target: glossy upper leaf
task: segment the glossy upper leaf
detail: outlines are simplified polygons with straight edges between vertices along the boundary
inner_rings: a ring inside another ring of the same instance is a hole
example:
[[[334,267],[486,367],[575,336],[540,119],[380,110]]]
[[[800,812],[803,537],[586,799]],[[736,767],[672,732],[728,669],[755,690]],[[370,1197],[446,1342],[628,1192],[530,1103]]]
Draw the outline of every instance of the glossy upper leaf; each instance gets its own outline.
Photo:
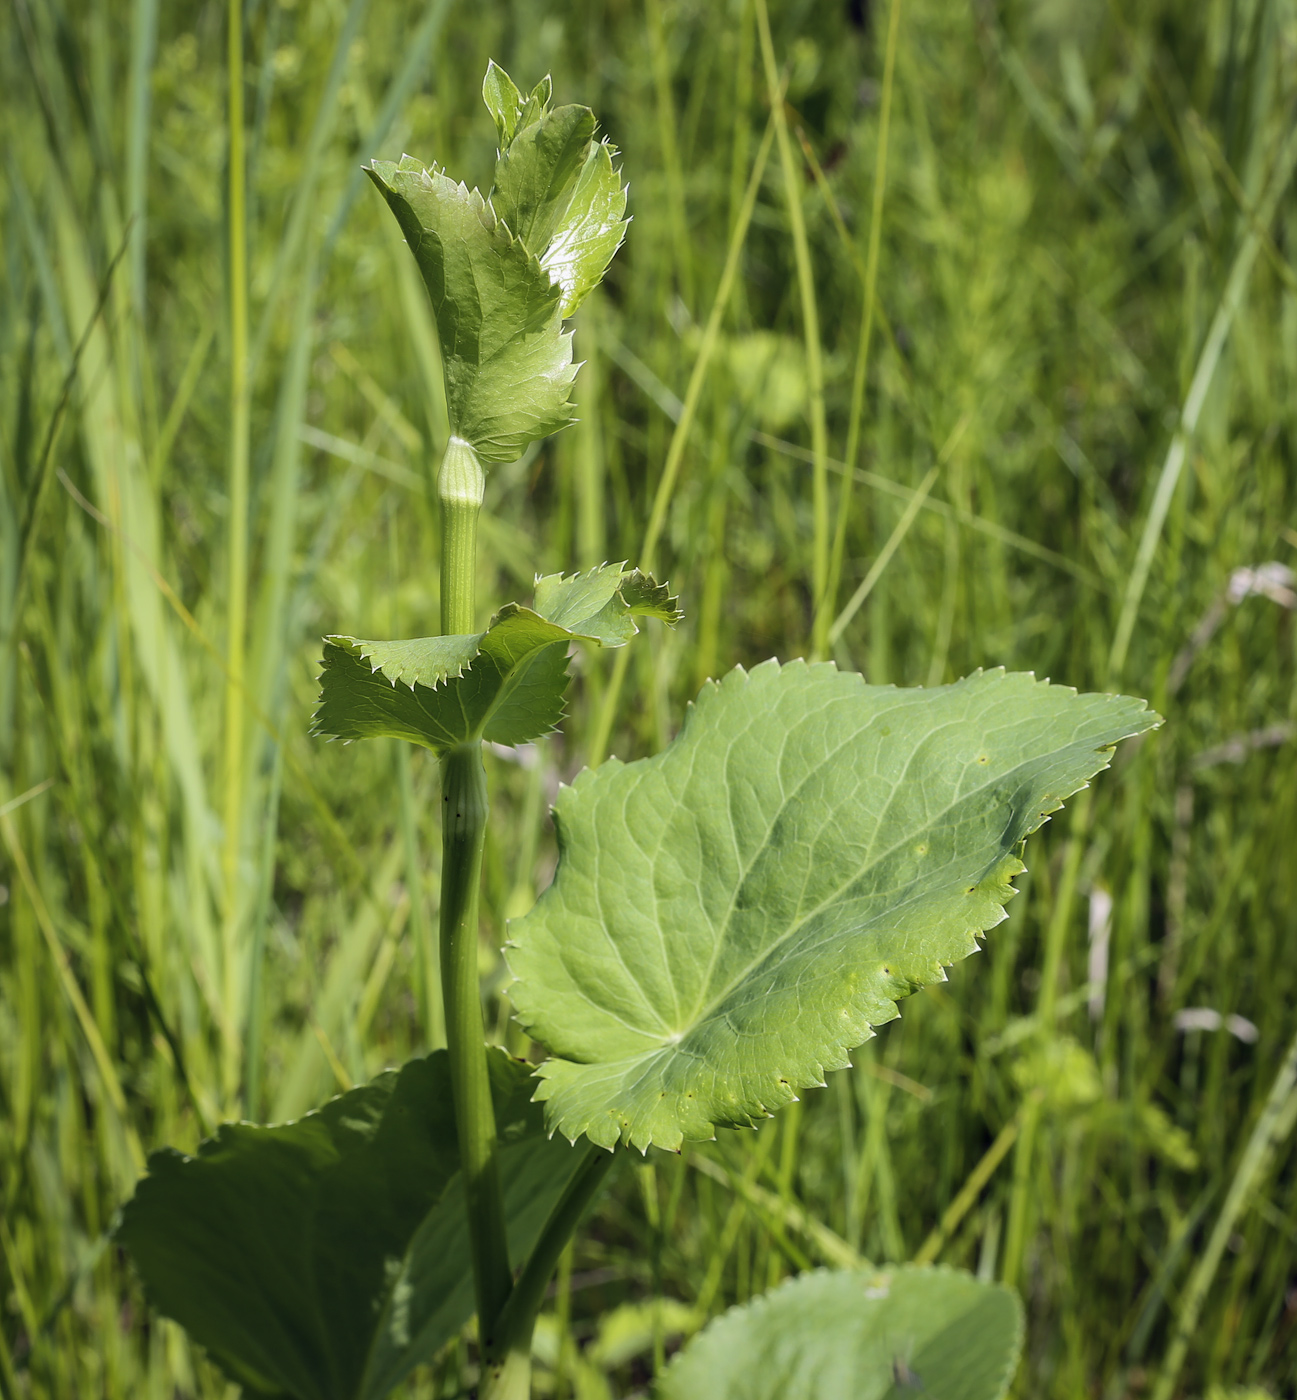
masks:
[[[817,1272],[796,1277],[769,1293],[723,1314],[687,1345],[659,1379],[658,1400],[900,1400],[1003,1400],[1016,1368],[1023,1336],[1022,1306],[1015,1292],[1003,1285],[984,1283],[960,1270],[904,1266],[878,1271]]]
[[[271,1127],[227,1123],[190,1158],[169,1149],[150,1156],[149,1171],[123,1212],[117,1236],[133,1258],[154,1307],[177,1321],[252,1393],[286,1394],[300,1400],[377,1400],[460,1331],[474,1311],[472,1272],[446,1052],[439,1051],[343,1095],[294,1123]],[[512,1256],[523,1259],[583,1155],[544,1132],[541,1110],[528,1102],[533,1085],[526,1066],[492,1049],[489,1069],[501,1142],[501,1169]]]
[[[619,647],[637,633],[636,617],[653,616],[673,625],[681,616],[668,589],[639,572],[615,563],[570,576],[556,575],[537,578],[534,609],[508,603],[481,634],[387,642],[333,636],[325,640],[320,700],[312,732],[342,739],[389,736],[410,740],[439,752],[477,738],[517,745],[551,731],[562,718],[568,675],[568,648],[575,641]]]
[[[895,1003],[977,948],[977,934],[1002,920],[1023,839],[1109,761],[1111,745],[1158,722],[1141,700],[1082,694],[1019,674],[979,673],[948,687],[908,690],[873,686],[832,666],[768,663],[705,686],[676,739],[658,756],[628,765],[611,761],[561,792],[554,812],[561,854],[554,882],[512,932],[510,993],[521,1023],[553,1056],[539,1068],[549,1123],[567,1136],[677,1148],[684,1138],[710,1138],[715,1126],[751,1124],[848,1062],[847,1052],[897,1013]]]
[[[483,85],[483,98],[495,121],[500,145],[490,200],[408,155],[398,163],[374,160],[367,171],[396,215],[430,292],[441,346],[451,430],[472,445],[484,464],[515,460],[530,442],[563,428],[572,418],[570,390],[574,374],[570,336],[561,326],[600,279],[624,236],[626,191],[611,162],[616,148],[596,140],[594,113],[582,106],[550,107],[551,84],[546,77],[525,100],[506,72],[491,63]]]

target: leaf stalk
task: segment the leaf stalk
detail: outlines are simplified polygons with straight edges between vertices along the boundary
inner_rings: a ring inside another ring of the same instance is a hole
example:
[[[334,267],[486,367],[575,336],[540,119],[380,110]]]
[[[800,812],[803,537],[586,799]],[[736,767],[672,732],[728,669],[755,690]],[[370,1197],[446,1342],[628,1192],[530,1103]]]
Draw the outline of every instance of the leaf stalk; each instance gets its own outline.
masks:
[[[241,997],[242,993],[240,875],[245,737],[245,689],[249,530],[250,390],[249,383],[246,194],[246,172],[243,91],[243,12],[240,0],[229,0],[227,22],[228,114],[228,182],[230,385],[231,432],[228,482],[229,500],[227,559],[227,627],[223,790],[222,913],[223,933],[222,1046],[223,1090],[230,1103],[239,1096]]]

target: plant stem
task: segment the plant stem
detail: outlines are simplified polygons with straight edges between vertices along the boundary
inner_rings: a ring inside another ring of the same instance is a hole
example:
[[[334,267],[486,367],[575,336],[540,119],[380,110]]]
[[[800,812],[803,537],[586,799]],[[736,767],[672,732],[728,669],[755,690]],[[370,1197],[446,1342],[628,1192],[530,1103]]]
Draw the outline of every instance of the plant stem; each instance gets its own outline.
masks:
[[[1062,872],[1046,934],[1040,993],[1035,1014],[1041,1036],[1054,1036],[1059,976],[1093,809],[1093,788],[1085,787],[1072,810],[1071,826],[1064,849]],[[1002,1264],[1002,1282],[1016,1288],[1025,1253],[1034,1197],[1032,1168],[1037,1135],[1043,1113],[1043,1099],[1031,1095],[1023,1101],[1019,1116],[1020,1126],[1015,1155]]]
[[[438,493],[441,510],[441,627],[444,635],[466,635],[475,631],[475,589],[477,520],[484,493],[484,475],[474,449],[462,438],[450,436],[438,480]]]
[[[483,1335],[490,1333],[510,1292],[511,1282],[499,1174],[495,1124],[485,1047],[478,973],[478,909],[484,839],[489,808],[480,741],[451,749],[442,759],[443,849],[440,919],[441,963],[446,1030],[456,1122],[474,1265],[479,1326]],[[442,522],[441,612],[443,632],[454,635],[473,631],[476,521],[485,482],[475,451],[460,438],[450,438],[439,479]]]
[[[837,509],[837,517],[826,588],[815,618],[815,646],[825,648],[825,656],[836,639],[828,620],[833,617],[844,560],[846,536],[859,445],[872,329],[874,320],[889,137],[891,106],[901,0],[891,0],[885,55],[876,150],[874,186],[865,274],[863,281],[863,301],[844,459],[848,469],[842,474]]]
[[[640,569],[651,573],[655,564],[655,551],[661,536],[702,390],[719,338],[721,322],[737,277],[742,251],[757,199],[774,132],[774,120],[772,116],[754,162],[742,208],[731,234],[726,261],[687,387],[682,411],[673,432],[638,561]],[[597,767],[606,755],[621,688],[629,664],[630,650],[622,647],[617,653],[608,687],[603,696],[587,758],[588,767]]]
[[[1236,314],[1241,305],[1262,240],[1297,165],[1297,128],[1292,128],[1276,159],[1267,191],[1257,210],[1256,220],[1242,238],[1205,341],[1163,465],[1127,581],[1120,614],[1108,660],[1108,683],[1111,688],[1120,684],[1141,603],[1161,534],[1204,406]]]
[[[230,402],[231,417],[227,570],[227,617],[222,878],[223,888],[223,1091],[231,1102],[238,1095],[240,1001],[243,988],[238,957],[240,934],[239,879],[244,743],[244,684],[247,596],[249,483],[249,409],[247,267],[243,106],[243,40],[241,0],[230,0],[228,11],[229,226]]]
[[[535,1321],[551,1277],[563,1251],[603,1183],[615,1159],[616,1154],[588,1145],[586,1158],[555,1205],[492,1333],[483,1331],[483,1348],[489,1360],[480,1391],[480,1400],[527,1400],[530,1393],[530,1353]]]
[[[784,106],[784,84],[779,81],[766,0],[755,0],[758,31],[785,185],[802,313],[806,359],[808,402],[812,444],[812,487],[814,531],[812,565],[812,615],[817,635],[813,640],[812,651],[821,655],[827,647],[827,628],[831,617],[822,606],[829,576],[830,532],[827,475],[827,432],[820,331],[812,265],[803,212],[800,169],[793,155]]]
[[[1176,1325],[1153,1396],[1153,1400],[1170,1400],[1196,1329],[1204,1302],[1234,1228],[1272,1157],[1273,1152],[1292,1129],[1297,1109],[1297,1036],[1291,1044],[1236,1169],[1229,1191],[1206,1247],[1196,1265],[1181,1301]]]

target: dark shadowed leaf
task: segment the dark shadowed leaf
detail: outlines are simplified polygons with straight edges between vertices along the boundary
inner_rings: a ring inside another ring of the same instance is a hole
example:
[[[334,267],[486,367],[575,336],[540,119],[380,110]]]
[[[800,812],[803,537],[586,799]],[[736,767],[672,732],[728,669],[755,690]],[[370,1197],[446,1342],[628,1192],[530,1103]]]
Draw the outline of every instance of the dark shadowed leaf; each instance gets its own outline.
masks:
[[[353,1090],[294,1123],[271,1127],[227,1123],[191,1157],[169,1150],[155,1153],[117,1228],[156,1309],[181,1323],[237,1379],[254,1390],[306,1400],[376,1400],[456,1334],[473,1313],[473,1286],[446,1053],[439,1051]],[[546,1137],[540,1109],[528,1103],[534,1084],[527,1066],[493,1049],[490,1057],[512,1257],[522,1259],[583,1155],[562,1139]]]

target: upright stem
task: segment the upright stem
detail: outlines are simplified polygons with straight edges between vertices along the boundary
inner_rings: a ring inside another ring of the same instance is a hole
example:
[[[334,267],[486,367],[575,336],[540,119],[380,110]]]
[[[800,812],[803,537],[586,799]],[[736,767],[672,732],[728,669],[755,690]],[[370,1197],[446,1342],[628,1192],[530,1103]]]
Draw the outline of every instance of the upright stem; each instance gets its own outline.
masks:
[[[863,301],[844,458],[847,468],[842,474],[827,586],[814,621],[815,648],[823,646],[826,657],[835,640],[831,624],[836,612],[838,588],[841,579],[864,402],[872,328],[874,319],[887,162],[891,104],[901,0],[891,0],[879,114],[872,209],[863,290]]]
[[[530,1358],[534,1325],[552,1275],[562,1253],[603,1184],[616,1155],[587,1144],[585,1158],[552,1211],[491,1334],[484,1334],[487,1355],[480,1392],[481,1400],[528,1400],[530,1393]]]
[[[497,1157],[496,1135],[485,1048],[478,975],[478,910],[483,844],[489,807],[479,742],[451,750],[442,760],[443,824],[443,864],[441,888],[441,960],[446,1029],[456,1121],[474,1262],[480,1328],[486,1333],[508,1298],[511,1285]]]
[[[494,1113],[491,1096],[478,977],[478,908],[484,838],[489,807],[479,741],[451,749],[442,759],[443,845],[440,921],[442,983],[453,1096],[473,1258],[480,1332],[489,1336],[512,1288],[499,1174]],[[442,525],[441,611],[444,634],[461,635],[473,632],[476,522],[483,495],[483,474],[474,450],[460,438],[450,438],[439,478]]]
[[[827,433],[821,343],[813,270],[802,205],[801,168],[792,150],[783,98],[784,87],[777,70],[766,0],[755,0],[758,31],[772,110],[772,115],[783,171],[803,321],[812,448],[813,550],[812,571],[813,653],[823,655],[827,650],[827,630],[830,619],[822,606],[828,581],[830,556],[830,527],[827,476]]]
[[[475,561],[477,521],[484,493],[484,474],[474,449],[463,439],[453,436],[448,441],[438,480],[438,492],[441,511],[441,625],[443,635],[466,635],[475,632]]]
[[[1269,1164],[1273,1151],[1292,1129],[1297,1111],[1297,1036],[1290,1045],[1267,1100],[1242,1155],[1219,1216],[1204,1251],[1199,1258],[1180,1303],[1176,1325],[1152,1399],[1171,1400],[1209,1290],[1242,1210],[1249,1205],[1252,1192]]]
[[[223,1092],[231,1102],[238,1094],[240,1000],[241,996],[239,879],[243,785],[249,478],[248,318],[243,89],[242,0],[229,0],[228,29],[230,363],[230,436],[227,586],[227,652],[226,661],[222,884],[223,888]]]

